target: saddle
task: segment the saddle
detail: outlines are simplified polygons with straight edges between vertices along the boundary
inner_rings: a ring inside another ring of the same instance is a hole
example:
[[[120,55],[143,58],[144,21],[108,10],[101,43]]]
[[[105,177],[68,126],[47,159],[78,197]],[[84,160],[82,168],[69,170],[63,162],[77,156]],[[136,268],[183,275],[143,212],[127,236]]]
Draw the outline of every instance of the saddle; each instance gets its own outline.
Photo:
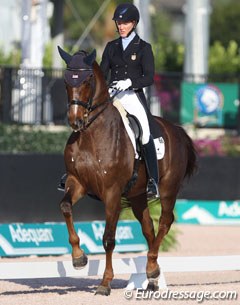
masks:
[[[113,103],[113,104],[117,109],[119,112],[121,116],[126,130],[128,134],[134,148],[135,154],[135,159],[141,158],[142,153],[141,152],[142,140],[141,142],[142,136],[142,128],[140,123],[138,119],[133,115],[128,113],[124,108],[117,98],[116,97]],[[153,132],[154,142],[158,161],[164,157],[165,151],[165,145],[164,140],[162,136],[159,136],[159,131],[156,138],[156,132]],[[150,130],[152,134],[151,127],[150,128]],[[154,124],[150,124],[150,127],[152,125]]]
[[[139,156],[143,155],[142,154],[142,135],[143,133],[141,125],[139,121],[136,116],[135,116],[131,114],[127,113],[127,115],[126,115],[129,121],[129,124],[133,132],[135,138],[136,144],[136,150]]]

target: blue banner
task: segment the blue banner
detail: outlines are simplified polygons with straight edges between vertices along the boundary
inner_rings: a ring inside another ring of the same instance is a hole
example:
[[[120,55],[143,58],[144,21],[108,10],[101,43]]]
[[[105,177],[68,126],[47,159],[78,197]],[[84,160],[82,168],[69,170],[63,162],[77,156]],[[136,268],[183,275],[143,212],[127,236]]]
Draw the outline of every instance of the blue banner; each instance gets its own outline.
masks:
[[[209,201],[187,200],[178,200],[176,206],[176,219],[178,223],[200,224],[205,225],[240,225],[240,201]]]
[[[10,224],[4,224],[0,225],[0,256],[42,255],[59,255],[71,253],[71,247],[68,241],[68,235],[67,228],[65,223],[43,223],[31,224],[14,223]],[[147,245],[145,239],[142,234],[141,225],[136,221],[119,221],[116,233],[116,241],[115,252],[135,252],[147,250]],[[105,226],[105,222],[101,221],[95,221],[91,222],[76,222],[75,227],[76,231],[80,238],[81,248],[88,254],[104,253],[105,252],[102,245],[102,238]]]

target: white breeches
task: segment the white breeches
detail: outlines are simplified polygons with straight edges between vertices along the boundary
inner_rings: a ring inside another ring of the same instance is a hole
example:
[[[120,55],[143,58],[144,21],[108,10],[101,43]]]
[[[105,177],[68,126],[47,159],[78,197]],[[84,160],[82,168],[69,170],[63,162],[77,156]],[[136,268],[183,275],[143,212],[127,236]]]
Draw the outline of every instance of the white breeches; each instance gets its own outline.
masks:
[[[142,143],[143,145],[148,143],[149,142],[150,134],[150,130],[147,115],[143,106],[140,101],[138,97],[133,90],[126,90],[126,91],[119,93],[116,98],[120,101],[125,110],[130,114],[136,116],[140,123],[142,128],[143,133],[142,138]]]

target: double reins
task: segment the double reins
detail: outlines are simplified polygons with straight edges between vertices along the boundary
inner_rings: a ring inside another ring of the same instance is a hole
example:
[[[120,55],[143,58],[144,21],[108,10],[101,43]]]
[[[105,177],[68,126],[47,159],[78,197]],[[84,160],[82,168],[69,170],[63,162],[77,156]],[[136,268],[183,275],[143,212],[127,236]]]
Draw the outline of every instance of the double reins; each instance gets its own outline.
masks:
[[[76,105],[85,108],[84,118],[85,120],[84,125],[84,129],[86,129],[101,113],[105,110],[108,105],[108,103],[111,103],[116,96],[122,91],[120,90],[116,90],[112,96],[103,102],[98,103],[94,105],[93,106],[93,101],[98,98],[97,97],[93,97],[94,94],[95,80],[93,77],[93,73],[88,76],[94,81],[90,81],[91,88],[93,93],[89,100],[85,102],[80,100],[74,100],[74,99],[69,102],[69,106]],[[93,68],[69,68],[69,67],[65,70],[72,71],[78,71],[84,72],[88,71],[93,72]],[[89,119],[89,114],[101,106],[105,106],[103,108]],[[111,88],[112,84],[110,84],[107,88]]]

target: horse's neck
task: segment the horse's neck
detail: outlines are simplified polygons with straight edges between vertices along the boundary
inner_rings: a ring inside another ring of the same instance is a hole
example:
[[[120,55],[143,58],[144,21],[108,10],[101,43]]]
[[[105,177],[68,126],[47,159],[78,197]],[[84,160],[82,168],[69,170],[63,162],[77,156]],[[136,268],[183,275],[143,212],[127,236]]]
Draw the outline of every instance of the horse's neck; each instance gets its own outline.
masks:
[[[121,116],[113,105],[113,104],[109,102],[109,103],[104,111],[100,114],[99,119],[97,117],[96,122],[96,124],[97,128],[103,131],[104,129],[104,133],[111,134],[114,132],[112,131],[118,131],[119,133],[119,130],[122,126]]]
[[[108,147],[109,150],[114,150],[114,147],[121,142],[123,146],[126,140],[124,127],[119,114],[115,108],[112,104],[108,104],[104,111],[100,114],[84,133],[84,137],[88,142],[90,138],[93,144],[94,143],[95,147],[99,147],[101,150],[101,147]]]
[[[95,131],[101,131],[103,136],[109,137],[113,141],[118,138],[122,129],[124,130],[124,126],[120,115],[116,108],[113,106],[112,102],[107,102],[109,103],[106,108],[99,116],[95,121],[94,127]],[[110,97],[109,98],[108,88],[105,80],[99,65],[95,62],[94,69],[94,73],[96,82],[96,86],[94,98],[96,101],[96,103],[103,103],[108,101]],[[98,132],[92,132],[95,134],[98,136]]]
[[[95,61],[94,66],[94,70],[95,84],[96,84],[95,88],[94,101],[95,99],[97,103],[102,102],[103,102],[109,98],[108,88],[104,77],[102,72],[98,64]]]

